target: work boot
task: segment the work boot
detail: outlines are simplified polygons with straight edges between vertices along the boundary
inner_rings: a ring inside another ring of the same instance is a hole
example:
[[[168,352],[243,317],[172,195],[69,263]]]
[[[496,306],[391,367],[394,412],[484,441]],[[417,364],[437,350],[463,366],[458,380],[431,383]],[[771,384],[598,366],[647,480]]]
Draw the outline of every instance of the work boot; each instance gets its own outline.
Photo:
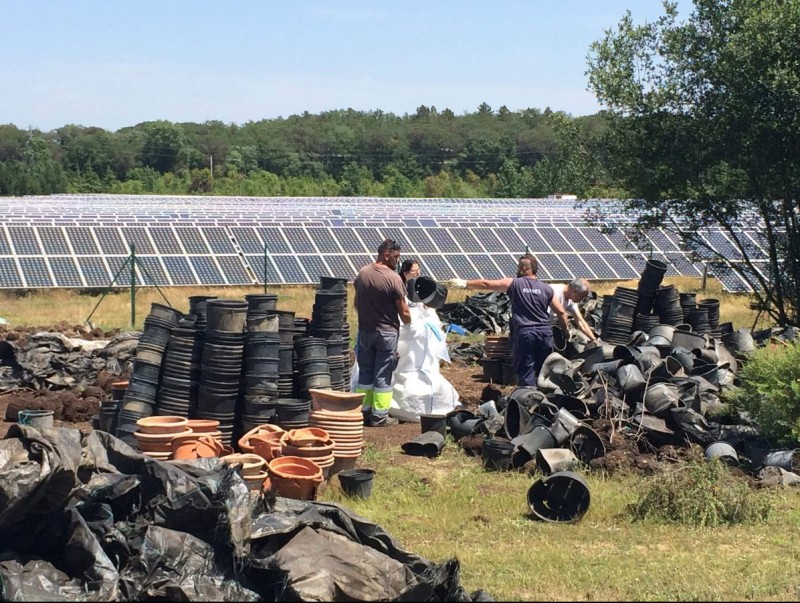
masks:
[[[364,424],[370,427],[383,427],[396,425],[400,422],[397,419],[386,414],[376,415],[374,414],[369,417],[369,422]]]

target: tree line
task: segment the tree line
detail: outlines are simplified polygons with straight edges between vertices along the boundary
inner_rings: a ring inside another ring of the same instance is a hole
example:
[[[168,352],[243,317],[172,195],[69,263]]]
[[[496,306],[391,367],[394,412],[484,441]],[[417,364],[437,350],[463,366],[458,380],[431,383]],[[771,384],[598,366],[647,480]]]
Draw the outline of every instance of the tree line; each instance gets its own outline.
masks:
[[[449,109],[421,106],[413,113],[400,116],[380,111],[338,110],[250,122],[240,125],[211,120],[201,124],[151,121],[113,131],[91,126],[69,125],[50,131],[24,130],[12,125],[0,125],[0,195],[28,195],[65,193],[194,194],[273,196],[498,197],[542,197],[559,192],[576,194],[580,197],[616,196],[620,193],[594,158],[599,154],[598,141],[604,126],[603,116],[573,117],[561,111],[530,109],[511,111],[504,106],[495,111],[484,102],[474,112],[456,115]]]

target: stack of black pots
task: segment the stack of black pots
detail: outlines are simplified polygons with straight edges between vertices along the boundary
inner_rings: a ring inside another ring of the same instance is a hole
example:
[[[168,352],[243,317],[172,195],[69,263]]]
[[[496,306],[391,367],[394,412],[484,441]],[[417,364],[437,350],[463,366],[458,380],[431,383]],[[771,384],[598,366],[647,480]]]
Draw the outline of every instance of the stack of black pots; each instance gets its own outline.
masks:
[[[646,315],[650,315],[653,309],[657,292],[667,270],[667,264],[662,261],[654,259],[647,259],[645,267],[639,278],[637,293],[638,293],[638,301],[636,310],[638,314]]]
[[[275,310],[279,320],[279,371],[277,383],[279,397],[292,397],[294,394],[294,363],[293,359],[294,349],[293,345],[294,339],[294,312],[285,310]]]
[[[331,388],[337,391],[345,391],[345,382],[349,391],[349,325],[347,321],[347,279],[328,276],[320,276],[320,286],[316,293],[310,326],[310,335],[328,341],[328,357],[331,374]]]
[[[195,317],[195,327],[201,342],[204,337],[207,321],[207,302],[210,300],[217,299],[216,296],[198,296],[189,296],[189,309],[188,314]]]
[[[682,292],[679,294],[680,304],[682,309],[683,319],[683,323],[688,323],[688,316],[690,311],[696,307],[696,293],[692,292]]]
[[[298,398],[276,398],[276,410],[275,423],[286,431],[306,427],[309,425],[310,400]]]
[[[214,299],[207,302],[207,322],[201,364],[201,377],[198,392],[196,418],[218,420],[222,443],[229,446],[233,436],[244,354],[244,328],[247,314],[248,302],[239,300]]]
[[[173,329],[164,355],[161,378],[156,407],[156,415],[190,417],[196,412],[203,342],[198,336],[196,325],[196,316],[189,314],[178,322]]]
[[[657,314],[660,320],[660,324],[676,325],[681,324],[684,320],[683,313],[683,309],[680,302],[680,295],[677,289],[674,285],[660,286],[656,294],[654,306]]]
[[[697,302],[697,306],[700,308],[706,308],[707,310],[709,329],[709,334],[716,338],[719,342],[723,334],[721,330],[719,321],[720,315],[720,301],[717,299],[708,298]]]
[[[638,294],[636,290],[617,286],[612,297],[604,296],[603,302],[602,339],[609,344],[622,345],[626,344],[630,338],[633,327],[634,317],[638,301]]]
[[[138,343],[133,369],[118,417],[116,435],[134,448],[138,448],[138,443],[133,433],[139,429],[136,423],[140,418],[154,415],[164,355],[172,331],[182,317],[181,312],[163,304],[152,303],[150,314],[145,318],[143,330]]]
[[[693,332],[703,335],[710,334],[712,330],[709,320],[709,307],[699,305],[689,310],[686,321],[692,328]]]
[[[256,426],[272,422],[275,416],[276,405],[274,400],[278,395],[279,361],[279,319],[273,308],[272,314],[248,312],[246,323],[244,362],[242,377],[241,398],[239,409],[240,422],[239,437]]]
[[[330,371],[328,361],[328,345],[325,339],[314,337],[299,337],[295,342],[295,350],[297,357],[298,379],[298,386],[297,397],[303,399],[310,399],[309,389],[330,389],[331,385]]]

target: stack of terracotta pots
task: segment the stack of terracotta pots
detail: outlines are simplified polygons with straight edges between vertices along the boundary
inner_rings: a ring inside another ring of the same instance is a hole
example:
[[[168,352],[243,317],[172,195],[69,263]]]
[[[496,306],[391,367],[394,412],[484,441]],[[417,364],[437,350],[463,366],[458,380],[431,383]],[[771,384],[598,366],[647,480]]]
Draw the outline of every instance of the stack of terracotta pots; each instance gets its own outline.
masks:
[[[341,392],[328,389],[309,389],[312,400],[312,409],[309,416],[309,426],[327,431],[334,443],[334,462],[329,473],[334,474],[340,470],[353,468],[357,459],[361,454],[363,447],[363,417],[361,411],[364,394],[360,393]]]
[[[161,460],[168,460],[172,454],[172,440],[176,437],[191,434],[191,430],[188,426],[188,421],[185,417],[171,416],[151,416],[138,419],[136,424],[138,428],[134,434],[141,452],[149,457]]]
[[[256,427],[244,434],[238,441],[239,450],[244,453],[254,453],[258,454],[255,449],[256,440],[262,439],[266,438],[269,442],[274,442],[278,449],[278,456],[280,453],[280,437],[285,431],[280,426],[273,424],[264,424]],[[265,459],[270,461],[270,458]]]
[[[309,427],[286,431],[280,438],[281,456],[293,456],[306,458],[313,461],[322,469],[323,477],[327,477],[334,462],[334,442],[328,432],[318,428]]]

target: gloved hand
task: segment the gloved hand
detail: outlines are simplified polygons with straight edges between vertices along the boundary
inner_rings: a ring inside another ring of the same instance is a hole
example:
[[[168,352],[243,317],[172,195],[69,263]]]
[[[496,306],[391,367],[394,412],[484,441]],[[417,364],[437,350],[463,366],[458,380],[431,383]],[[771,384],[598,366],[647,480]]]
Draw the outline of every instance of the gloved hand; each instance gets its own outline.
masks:
[[[461,289],[465,289],[467,285],[466,280],[458,278],[454,278],[446,281],[448,288]]]

